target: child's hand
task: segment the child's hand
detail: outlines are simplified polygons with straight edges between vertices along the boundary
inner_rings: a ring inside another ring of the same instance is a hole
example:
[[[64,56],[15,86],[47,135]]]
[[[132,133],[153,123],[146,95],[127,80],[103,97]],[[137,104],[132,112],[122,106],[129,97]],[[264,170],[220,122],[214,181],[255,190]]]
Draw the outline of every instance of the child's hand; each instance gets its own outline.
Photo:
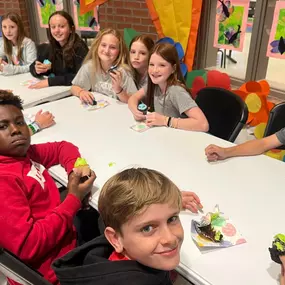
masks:
[[[141,111],[137,110],[137,108],[136,108],[132,110],[131,110],[135,119],[135,120],[139,121],[143,121],[146,120],[146,115],[144,115]]]
[[[93,184],[96,178],[94,171],[90,171],[90,176],[85,182],[81,183],[80,180],[83,176],[84,177],[82,168],[74,168],[72,173],[69,175],[67,188],[68,190],[68,194],[72,194],[76,196],[78,199],[82,201],[86,195],[90,193],[92,189]]]
[[[33,89],[39,89],[44,88],[49,86],[48,81],[48,79],[43,79],[45,80],[42,80],[39,82],[35,84],[30,85],[28,88]]]
[[[2,64],[3,65],[7,65],[7,62],[3,60],[4,59],[0,57],[0,66]]]
[[[225,148],[219,147],[215,145],[209,145],[205,150],[205,155],[206,155],[208,160],[211,161],[223,160],[227,158],[225,151]]]
[[[89,166],[90,165],[83,165],[81,166],[77,166],[76,169],[80,169],[81,172],[82,170],[82,177],[90,176],[91,170]]]
[[[38,61],[36,61],[35,65],[35,69],[37,74],[45,73],[49,70],[51,69],[51,64],[44,64]]]
[[[121,72],[117,70],[113,70],[113,71],[108,73],[110,74],[112,81],[112,86],[115,93],[119,93],[121,91],[122,87],[121,88],[122,84],[122,77]]]
[[[146,115],[146,124],[149,126],[165,126],[165,116],[161,115],[161,114],[154,112],[152,113],[150,113]]]
[[[51,113],[47,111],[42,113],[42,110],[39,110],[35,116],[35,122],[38,124],[41,129],[47,128],[55,124],[54,117]]]
[[[78,95],[81,101],[82,102],[87,104],[91,104],[91,105],[93,104],[93,100],[95,99],[93,94],[90,92],[82,89],[79,93],[79,95]]]
[[[183,191],[181,192],[182,196],[182,204],[184,209],[187,209],[193,212],[193,213],[197,213],[199,209],[202,209],[203,207],[198,196],[193,192],[185,191]]]
[[[7,65],[7,61],[6,63],[0,56],[0,72],[3,72],[4,68],[4,65]]]

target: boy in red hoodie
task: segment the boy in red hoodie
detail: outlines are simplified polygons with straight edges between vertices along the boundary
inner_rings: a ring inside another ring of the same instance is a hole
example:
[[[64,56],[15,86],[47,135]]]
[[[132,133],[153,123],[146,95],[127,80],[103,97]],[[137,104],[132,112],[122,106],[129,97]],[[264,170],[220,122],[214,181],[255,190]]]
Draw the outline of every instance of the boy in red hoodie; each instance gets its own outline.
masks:
[[[75,161],[80,155],[77,147],[67,142],[58,142],[35,145],[30,145],[30,134],[22,113],[22,103],[20,98],[4,90],[0,90],[0,206],[1,210],[0,219],[0,226],[2,233],[0,237],[0,246],[10,251],[16,255],[23,261],[43,274],[45,278],[54,284],[60,284],[50,266],[53,261],[65,254],[76,246],[76,231],[73,225],[73,220],[77,212],[81,207],[81,201],[91,191],[96,175],[91,170],[90,178],[83,183],[79,183],[83,171],[79,168],[72,172]],[[66,170],[69,175],[68,194],[65,200],[61,204],[59,192],[47,169],[60,163]],[[17,284],[15,281],[9,280],[9,284]]]

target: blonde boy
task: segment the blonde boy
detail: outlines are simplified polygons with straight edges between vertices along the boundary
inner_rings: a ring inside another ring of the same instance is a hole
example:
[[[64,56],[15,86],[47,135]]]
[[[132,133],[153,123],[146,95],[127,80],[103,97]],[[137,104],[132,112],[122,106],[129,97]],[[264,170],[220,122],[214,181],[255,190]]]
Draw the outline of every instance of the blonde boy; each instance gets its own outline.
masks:
[[[118,284],[139,285],[172,284],[169,277],[169,271],[176,268],[180,260],[180,250],[183,240],[183,230],[179,218],[179,213],[182,207],[181,193],[177,186],[165,176],[157,171],[143,168],[125,170],[109,179],[102,188],[99,199],[99,211],[106,227],[105,228],[104,235],[74,250],[61,259],[54,263],[54,268],[61,285],[68,284],[96,284],[105,285]]]

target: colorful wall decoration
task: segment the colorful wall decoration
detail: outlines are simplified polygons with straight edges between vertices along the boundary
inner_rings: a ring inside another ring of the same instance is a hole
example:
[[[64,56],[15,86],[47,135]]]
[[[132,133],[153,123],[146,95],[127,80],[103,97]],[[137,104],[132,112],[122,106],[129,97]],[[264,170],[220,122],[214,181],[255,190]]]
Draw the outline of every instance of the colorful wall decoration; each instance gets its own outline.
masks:
[[[251,126],[257,126],[263,123],[267,123],[271,109],[274,107],[274,104],[267,99],[270,92],[270,86],[266,80],[261,80],[259,81],[250,81],[243,84],[240,88],[236,90],[231,90],[236,94],[242,98],[246,104],[248,108],[248,117],[247,124]]]
[[[285,2],[283,1],[277,1],[276,4],[275,8],[273,21],[267,49],[267,56],[270,57],[285,59]]]
[[[242,51],[245,35],[247,24],[249,4],[249,0],[217,0],[217,5],[215,26],[214,47],[231,50]]]
[[[192,67],[194,59],[198,29],[200,20],[202,5],[202,0],[183,0],[185,1],[177,0],[146,0],[147,5],[154,25],[158,34],[159,38],[166,37],[170,37],[174,39],[174,41],[181,43],[184,49],[185,53],[185,57],[184,61],[187,66],[188,70],[192,70]]]
[[[76,30],[85,31],[99,31],[100,27],[99,23],[98,22],[98,6],[93,8],[85,13],[83,14],[80,13],[80,2],[82,2],[83,1],[75,0],[71,0],[73,4],[73,10],[74,20],[76,28]]]
[[[80,0],[80,14],[82,15],[88,12],[93,10],[98,6],[108,1],[109,0]]]
[[[48,28],[48,22],[50,15],[56,11],[63,10],[63,0],[36,0],[36,5],[39,19],[40,25],[43,28]]]

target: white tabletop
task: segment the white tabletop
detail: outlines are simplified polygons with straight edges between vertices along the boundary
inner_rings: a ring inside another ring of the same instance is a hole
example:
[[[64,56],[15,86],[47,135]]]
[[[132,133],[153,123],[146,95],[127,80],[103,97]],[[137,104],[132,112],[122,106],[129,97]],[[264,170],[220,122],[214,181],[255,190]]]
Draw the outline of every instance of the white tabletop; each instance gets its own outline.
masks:
[[[156,169],[164,173],[176,183],[180,189],[195,191],[202,200],[205,212],[213,210],[214,205],[219,204],[221,210],[232,219],[236,227],[243,235],[248,243],[224,249],[216,249],[209,252],[200,251],[192,240],[190,233],[190,226],[192,218],[197,216],[189,212],[181,212],[181,220],[184,228],[185,238],[181,253],[181,262],[177,270],[188,279],[196,284],[229,285],[253,284],[264,285],[276,285],[280,270],[280,266],[271,261],[268,249],[275,234],[284,231],[284,209],[285,193],[284,189],[285,181],[285,163],[264,156],[236,158],[212,164],[208,163],[205,158],[204,149],[208,144],[213,143],[228,147],[230,143],[204,133],[176,130],[163,127],[151,129],[142,133],[136,132],[129,128],[135,122],[126,105],[110,99],[111,104],[104,109],[93,111],[87,111],[80,104],[77,98],[73,97],[43,105],[45,110],[51,111],[55,116],[57,123],[54,127],[45,130],[32,137],[32,143],[66,140],[70,141],[79,146],[82,156],[86,158],[97,175],[95,188],[100,189],[106,180],[119,170],[135,165]],[[57,166],[51,169],[51,174],[65,184],[67,183],[67,176],[61,167]],[[92,204],[96,209],[99,190],[93,196]],[[39,107],[35,107],[26,111],[35,113]],[[109,167],[109,162],[116,162],[115,166]]]
[[[23,107],[28,108],[40,104],[40,103],[53,101],[67,96],[70,94],[70,86],[58,86],[48,87],[40,89],[29,89],[28,86],[22,85],[27,81],[35,78],[29,73],[25,73],[23,74],[19,74],[10,76],[6,76],[0,75],[0,89],[7,89],[12,90],[15,95],[19,95],[24,101]]]

